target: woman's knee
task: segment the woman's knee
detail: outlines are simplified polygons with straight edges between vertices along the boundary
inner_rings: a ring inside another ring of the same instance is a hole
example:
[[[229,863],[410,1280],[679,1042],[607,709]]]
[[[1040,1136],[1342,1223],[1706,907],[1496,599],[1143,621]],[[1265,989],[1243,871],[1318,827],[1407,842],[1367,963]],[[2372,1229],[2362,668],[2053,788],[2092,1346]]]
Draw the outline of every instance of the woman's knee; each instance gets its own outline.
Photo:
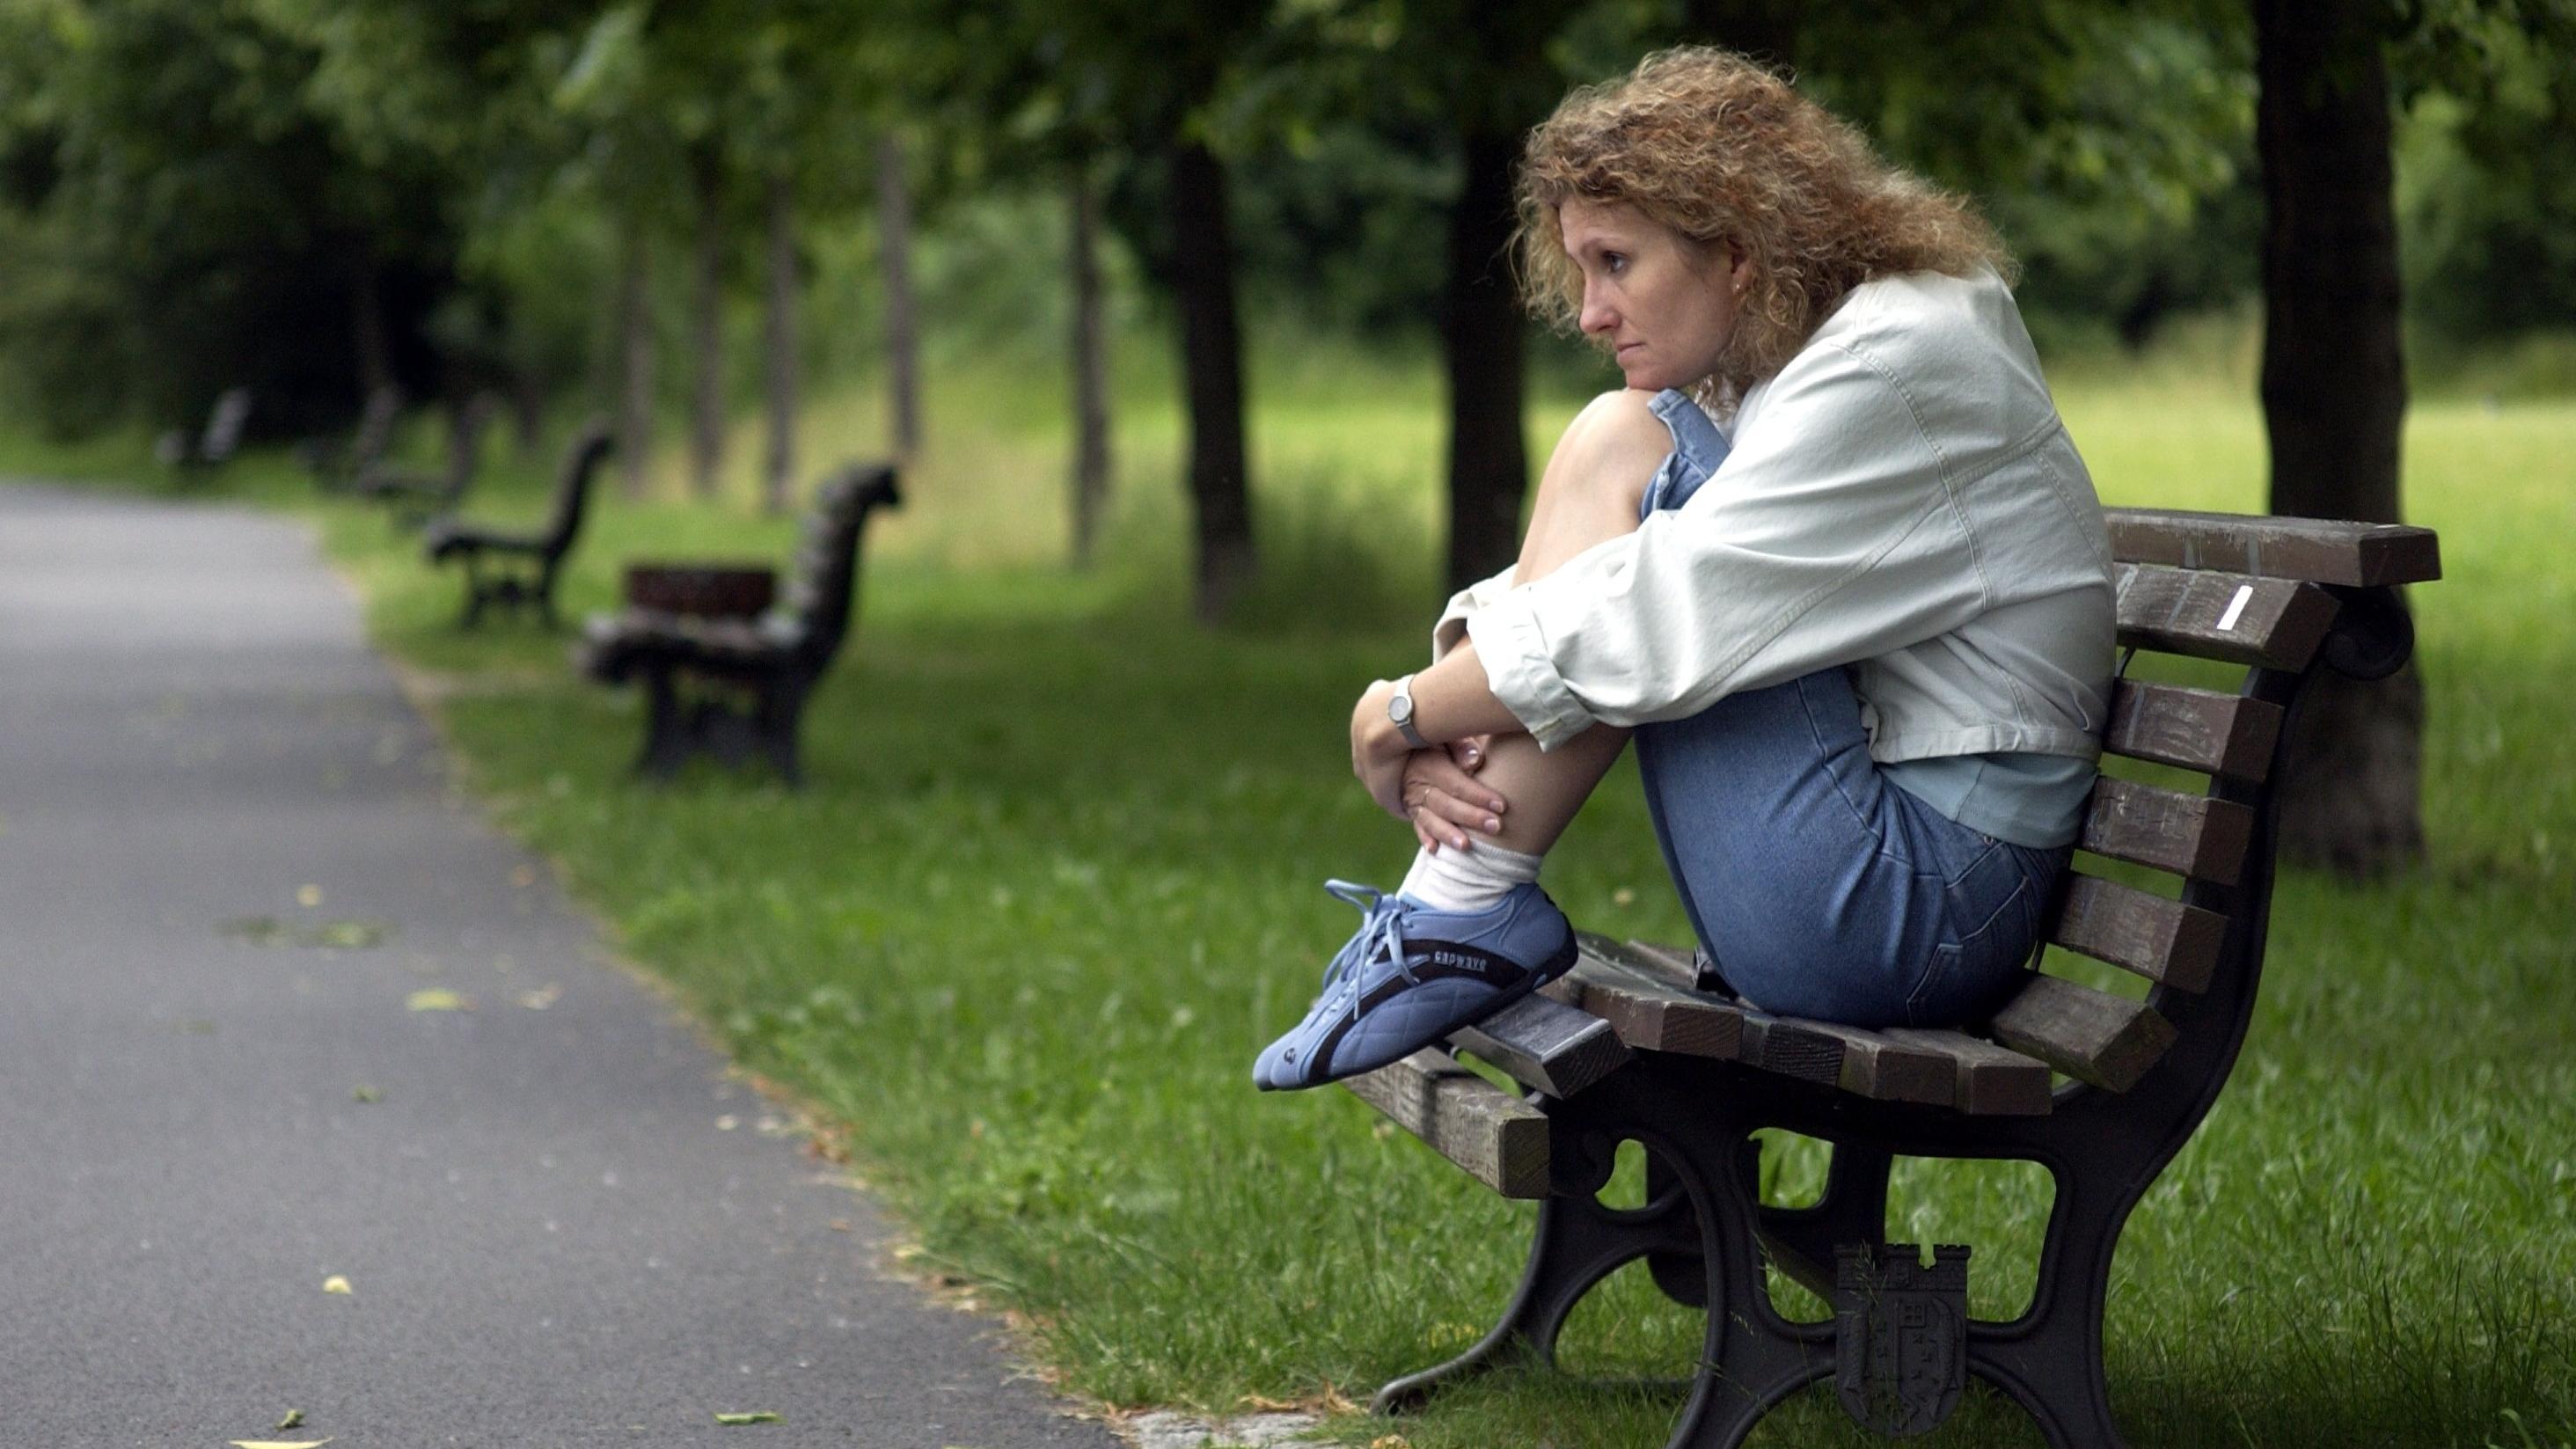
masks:
[[[1562,435],[1542,475],[1518,577],[1525,583],[1596,543],[1636,529],[1642,497],[1672,448],[1670,432],[1648,407],[1648,395],[1631,389],[1604,393],[1581,411]]]

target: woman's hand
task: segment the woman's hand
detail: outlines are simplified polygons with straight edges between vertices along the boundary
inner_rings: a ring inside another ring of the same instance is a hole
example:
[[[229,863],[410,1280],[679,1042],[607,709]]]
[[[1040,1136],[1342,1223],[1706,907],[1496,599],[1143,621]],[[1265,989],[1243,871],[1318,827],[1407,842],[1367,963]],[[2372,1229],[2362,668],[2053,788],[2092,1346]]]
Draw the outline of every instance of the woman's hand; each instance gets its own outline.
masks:
[[[1395,689],[1391,681],[1379,680],[1372,684],[1355,705],[1351,723],[1352,762],[1355,775],[1382,809],[1399,819],[1410,818],[1402,798],[1402,781],[1407,760],[1415,753],[1388,717],[1387,707]]]
[[[1469,829],[1493,836],[1501,830],[1500,814],[1508,807],[1503,796],[1473,778],[1481,767],[1490,737],[1481,736],[1453,742],[1440,748],[1411,753],[1405,763],[1399,791],[1420,844],[1435,854],[1444,844],[1461,850],[1470,847]]]
[[[1506,804],[1502,796],[1472,779],[1481,767],[1490,737],[1477,735],[1426,751],[1413,751],[1386,714],[1393,691],[1393,684],[1382,680],[1372,684],[1355,705],[1350,726],[1353,771],[1373,799],[1391,815],[1410,822],[1425,845],[1465,847],[1470,841],[1459,827],[1495,832]]]

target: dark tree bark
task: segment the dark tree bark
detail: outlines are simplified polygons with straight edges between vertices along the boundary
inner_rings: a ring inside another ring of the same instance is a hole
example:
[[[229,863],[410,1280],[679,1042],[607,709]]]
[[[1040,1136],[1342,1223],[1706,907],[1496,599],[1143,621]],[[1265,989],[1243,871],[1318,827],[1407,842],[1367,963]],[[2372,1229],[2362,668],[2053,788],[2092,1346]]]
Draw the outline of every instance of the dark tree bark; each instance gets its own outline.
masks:
[[[395,378],[381,291],[380,272],[371,250],[362,244],[357,248],[352,280],[351,311],[353,342],[359,367],[362,401],[375,395],[380,389],[393,385]]]
[[[1071,355],[1076,442],[1070,502],[1073,559],[1078,568],[1091,563],[1109,493],[1111,464],[1102,281],[1098,264],[1099,202],[1088,162],[1073,167],[1069,185],[1070,260],[1073,300]]]
[[[885,288],[888,360],[894,448],[898,455],[909,460],[918,450],[921,436],[916,309],[910,278],[909,255],[912,228],[911,201],[904,149],[898,137],[890,133],[880,136],[876,151],[876,189],[883,283]]]
[[[791,504],[796,462],[796,427],[801,379],[797,332],[800,285],[795,232],[794,193],[792,181],[783,171],[769,178],[766,201],[769,259],[764,335],[768,433],[762,480],[762,499],[765,510],[773,514],[785,512]]]
[[[725,434],[723,352],[724,174],[720,160],[709,151],[693,158],[692,177],[697,216],[694,241],[691,334],[693,377],[690,484],[693,495],[705,499],[716,494]]]
[[[1171,185],[1175,240],[1174,276],[1181,323],[1190,440],[1189,485],[1196,531],[1195,610],[1202,623],[1218,623],[1254,577],[1256,557],[1248,496],[1242,367],[1226,180],[1222,163],[1201,144],[1181,144],[1172,154]]]
[[[1751,58],[1784,68],[1794,64],[1797,35],[1798,0],[1690,0],[1685,21],[1697,40],[1727,47]]]
[[[1449,398],[1448,525],[1447,575],[1453,590],[1505,568],[1517,557],[1528,470],[1524,425],[1524,331],[1507,252],[1515,223],[1511,173],[1520,143],[1515,133],[1483,133],[1464,137],[1465,184],[1451,209],[1444,337]]]
[[[2260,387],[2271,448],[2271,509],[2281,514],[2399,522],[2399,446],[2406,395],[2400,341],[2398,256],[2392,204],[2391,113],[2381,32],[2364,0],[2256,0],[2259,149],[2267,211],[2262,260],[2267,311]],[[2420,768],[2424,705],[2421,678],[2411,666],[2388,680],[2363,685],[2329,675],[2316,686],[2294,736],[2283,788],[2283,854],[2355,876],[2374,875],[2421,857]]]
[[[617,294],[620,394],[616,449],[623,491],[629,498],[641,498],[646,492],[652,425],[654,343],[649,291],[649,251],[645,222],[639,214],[625,219]]]

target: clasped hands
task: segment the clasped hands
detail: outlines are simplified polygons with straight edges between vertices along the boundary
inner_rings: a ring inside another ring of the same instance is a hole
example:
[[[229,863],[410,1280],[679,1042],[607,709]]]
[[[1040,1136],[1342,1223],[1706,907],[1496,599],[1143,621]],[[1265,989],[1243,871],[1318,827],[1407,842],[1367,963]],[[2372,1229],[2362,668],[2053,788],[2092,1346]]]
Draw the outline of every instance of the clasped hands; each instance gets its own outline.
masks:
[[[1474,778],[1486,761],[1492,737],[1486,734],[1472,735],[1423,750],[1413,750],[1390,720],[1387,708],[1394,686],[1382,679],[1372,684],[1355,705],[1351,723],[1352,762],[1355,775],[1382,809],[1411,825],[1422,847],[1435,853],[1441,848],[1468,849],[1472,831],[1491,836],[1499,834],[1507,802],[1502,795]]]

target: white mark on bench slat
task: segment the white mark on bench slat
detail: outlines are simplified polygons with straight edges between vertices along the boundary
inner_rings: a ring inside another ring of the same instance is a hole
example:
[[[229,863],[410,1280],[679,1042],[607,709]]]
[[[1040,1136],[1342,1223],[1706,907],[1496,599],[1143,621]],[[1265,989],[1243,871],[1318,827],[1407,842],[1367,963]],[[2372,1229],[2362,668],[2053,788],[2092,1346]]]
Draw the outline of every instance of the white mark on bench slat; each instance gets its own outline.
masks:
[[[2239,585],[2215,627],[2220,632],[2233,631],[2254,591],[2250,584]]]

